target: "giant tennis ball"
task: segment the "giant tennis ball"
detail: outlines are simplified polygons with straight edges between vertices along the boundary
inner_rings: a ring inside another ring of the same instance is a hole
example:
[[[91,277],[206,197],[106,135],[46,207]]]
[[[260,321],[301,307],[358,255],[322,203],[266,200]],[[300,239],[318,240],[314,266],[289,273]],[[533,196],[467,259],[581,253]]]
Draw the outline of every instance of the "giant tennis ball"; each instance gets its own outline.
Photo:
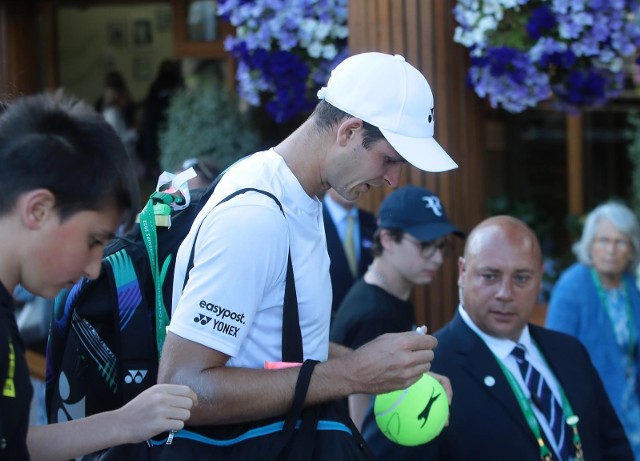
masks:
[[[415,446],[426,443],[436,437],[442,430],[447,420],[449,413],[449,403],[445,390],[437,380],[428,374],[425,374],[409,388],[375,396],[374,411],[377,424],[386,437],[396,443],[406,446]]]

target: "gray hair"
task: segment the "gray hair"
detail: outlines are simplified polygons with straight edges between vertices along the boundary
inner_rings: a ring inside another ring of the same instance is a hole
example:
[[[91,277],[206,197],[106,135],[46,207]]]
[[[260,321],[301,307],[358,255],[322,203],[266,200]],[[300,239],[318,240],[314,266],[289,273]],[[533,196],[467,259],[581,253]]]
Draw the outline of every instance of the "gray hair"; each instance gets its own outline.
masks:
[[[597,207],[588,214],[580,240],[573,245],[573,251],[579,262],[589,266],[593,265],[590,253],[590,249],[596,234],[599,223],[603,220],[609,221],[618,231],[624,234],[632,243],[634,255],[626,269],[634,274],[640,262],[640,226],[634,213],[627,207],[621,203],[613,202],[608,202]]]

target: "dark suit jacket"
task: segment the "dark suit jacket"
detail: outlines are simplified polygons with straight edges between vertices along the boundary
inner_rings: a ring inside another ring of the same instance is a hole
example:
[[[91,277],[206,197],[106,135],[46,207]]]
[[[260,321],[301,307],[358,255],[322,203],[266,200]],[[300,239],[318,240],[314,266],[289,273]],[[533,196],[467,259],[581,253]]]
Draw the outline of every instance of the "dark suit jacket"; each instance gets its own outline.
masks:
[[[362,432],[379,460],[457,460],[482,461],[487,460],[540,461],[539,448],[513,393],[493,354],[478,335],[468,327],[457,313],[453,320],[434,335],[439,339],[431,371],[448,376],[454,389],[449,424],[435,440],[421,446],[410,448],[392,444],[379,430],[369,414]],[[633,455],[621,424],[610,403],[598,374],[592,365],[585,349],[576,338],[529,324],[531,334],[563,388],[579,420],[578,427],[586,460],[618,460],[633,461]],[[489,376],[496,380],[493,386],[487,385]]]
[[[330,275],[333,294],[332,311],[334,314],[346,294],[355,281],[350,271],[344,250],[335,225],[326,207],[323,210],[323,216],[329,257],[331,262],[330,269]],[[360,229],[360,258],[358,266],[358,277],[363,275],[372,261],[371,247],[372,243],[373,235],[377,227],[376,220],[374,215],[364,210],[358,209],[358,217]]]

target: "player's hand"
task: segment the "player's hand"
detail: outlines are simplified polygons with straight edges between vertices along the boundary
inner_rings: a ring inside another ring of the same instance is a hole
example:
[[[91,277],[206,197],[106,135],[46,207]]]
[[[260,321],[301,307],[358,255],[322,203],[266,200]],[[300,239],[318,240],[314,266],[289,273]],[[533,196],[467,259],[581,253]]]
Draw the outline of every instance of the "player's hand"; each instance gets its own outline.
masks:
[[[378,394],[406,388],[418,380],[425,372],[429,371],[431,362],[434,357],[434,349],[437,345],[437,340],[433,336],[420,334],[413,332],[385,334],[369,342],[343,358],[347,363],[347,370],[351,370],[351,380],[354,393]]]
[[[451,404],[453,396],[453,392],[452,388],[451,383],[448,377],[433,372],[429,372],[430,375],[434,378],[442,385],[446,392],[448,398],[449,404]]]
[[[449,404],[450,406],[452,401],[453,396],[453,392],[450,380],[445,376],[436,373],[431,372],[427,373],[437,380],[444,388],[448,398]],[[445,426],[449,426],[449,418],[448,416]]]

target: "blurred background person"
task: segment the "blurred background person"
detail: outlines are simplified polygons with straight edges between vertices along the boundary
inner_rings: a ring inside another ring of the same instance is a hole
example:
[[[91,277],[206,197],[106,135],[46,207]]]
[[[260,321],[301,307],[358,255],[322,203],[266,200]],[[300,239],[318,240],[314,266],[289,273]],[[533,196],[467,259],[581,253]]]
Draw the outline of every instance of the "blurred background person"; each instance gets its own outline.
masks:
[[[384,199],[379,210],[379,227],[373,238],[373,261],[362,279],[356,281],[343,300],[336,314],[330,330],[330,341],[355,349],[385,333],[412,331],[416,329],[414,307],[409,299],[414,286],[429,284],[437,274],[451,247],[450,235],[464,237],[463,233],[449,222],[444,208],[438,196],[425,188],[410,185],[395,190]],[[348,398],[349,412],[358,429],[371,400],[369,395],[355,394]]]
[[[377,459],[399,461],[572,461],[581,460],[633,461],[633,455],[621,424],[607,396],[598,373],[593,366],[585,347],[574,337],[546,329],[530,323],[542,284],[543,264],[540,245],[536,235],[522,220],[501,214],[484,220],[471,231],[466,241],[463,256],[458,259],[458,282],[460,302],[453,319],[433,335],[439,340],[430,371],[448,376],[455,395],[450,407],[449,424],[437,437],[425,444],[409,447],[394,443],[382,433],[375,421],[371,410],[367,412],[362,433]]]
[[[330,259],[330,275],[333,295],[332,306],[332,317],[334,316],[344,297],[356,280],[362,276],[366,271],[373,258],[371,252],[373,236],[377,226],[374,215],[358,207],[356,202],[347,201],[332,189],[329,189],[323,197],[323,216],[328,252]]]
[[[127,152],[133,161],[137,161],[137,150],[138,132],[135,121],[136,117],[136,105],[131,96],[124,78],[120,72],[116,71],[109,71],[105,76],[105,84],[103,93],[95,104],[96,109],[115,130],[125,146]]]
[[[639,262],[640,238],[640,228],[637,218],[631,210],[622,204],[610,202],[596,207],[587,217],[581,238],[572,248],[578,261],[563,272],[552,292],[546,323],[546,327],[570,334],[578,338],[588,349],[591,359],[602,379],[609,397],[624,427],[633,448],[636,459],[640,459],[640,425],[638,335],[640,331],[640,295],[635,282],[635,272]]]
[[[176,92],[184,87],[183,79],[179,61],[173,60],[164,60],[161,64],[154,80],[149,89],[144,105],[142,117],[141,146],[141,160],[144,166],[144,175],[145,179],[155,180],[160,172],[159,161],[160,150],[158,143],[158,135],[160,130],[166,122],[167,117],[166,113],[172,97]]]

